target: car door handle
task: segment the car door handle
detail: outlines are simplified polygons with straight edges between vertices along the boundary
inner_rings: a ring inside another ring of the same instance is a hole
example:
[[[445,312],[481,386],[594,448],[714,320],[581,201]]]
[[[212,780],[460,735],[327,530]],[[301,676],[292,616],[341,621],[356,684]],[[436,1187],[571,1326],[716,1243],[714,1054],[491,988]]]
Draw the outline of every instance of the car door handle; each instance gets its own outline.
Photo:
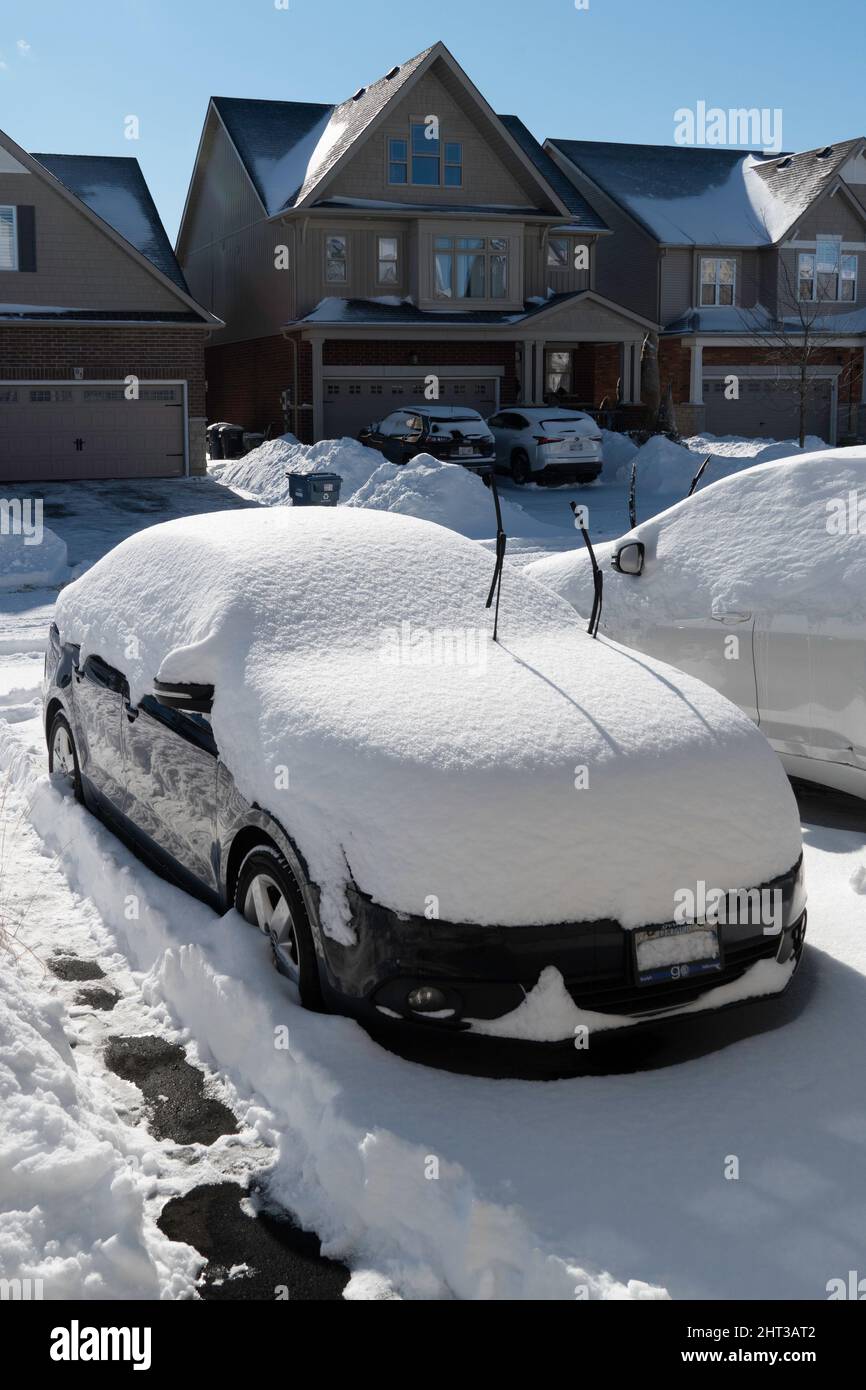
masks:
[[[735,624],[743,623],[751,620],[752,616],[751,612],[733,612],[713,612],[711,615],[712,620],[722,623]]]
[[[140,712],[138,708],[131,705],[128,701],[124,701],[124,708],[128,722],[133,723],[137,720]]]

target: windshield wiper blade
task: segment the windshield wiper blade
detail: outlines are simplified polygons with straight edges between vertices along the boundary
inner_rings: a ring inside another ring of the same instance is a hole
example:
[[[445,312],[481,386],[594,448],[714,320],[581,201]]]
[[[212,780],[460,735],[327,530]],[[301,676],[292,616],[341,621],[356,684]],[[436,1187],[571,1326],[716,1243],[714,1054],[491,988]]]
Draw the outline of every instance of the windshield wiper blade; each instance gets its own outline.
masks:
[[[585,506],[572,501],[570,505],[573,512],[576,528],[580,530],[589,554],[593,572],[594,596],[592,611],[587,631],[590,636],[597,639],[603,603],[603,590],[604,578],[596,557],[586,524],[587,519]]]
[[[631,467],[628,497],[628,511],[631,530],[635,529],[637,525],[636,500],[637,462],[634,460]]]
[[[691,497],[696,490],[713,456],[709,455],[703,461],[695,475],[692,481],[687,497]]]
[[[491,608],[495,599],[493,641],[498,642],[498,626],[501,586],[507,543],[507,536],[503,526],[500,501],[494,466],[490,466],[489,472],[485,471],[494,500],[497,527],[496,538],[496,558],[493,578],[486,605],[487,610]]]

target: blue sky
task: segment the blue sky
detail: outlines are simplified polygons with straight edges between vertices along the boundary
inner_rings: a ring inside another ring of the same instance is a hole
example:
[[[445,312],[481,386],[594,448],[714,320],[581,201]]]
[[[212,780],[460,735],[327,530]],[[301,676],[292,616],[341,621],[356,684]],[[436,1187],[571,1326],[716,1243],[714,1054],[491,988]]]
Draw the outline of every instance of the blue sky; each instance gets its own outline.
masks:
[[[130,0],[5,0],[0,11],[0,126],[27,149],[54,152],[137,155],[170,235],[176,232],[208,98],[212,94],[335,102],[439,38],[445,42],[496,110],[519,113],[537,136],[673,143],[674,110],[704,101],[710,106],[782,108],[784,148],[807,148],[866,133],[863,62],[866,15],[863,0],[593,0],[580,12],[571,0],[421,0],[288,0],[289,9],[277,9],[273,0]],[[139,116],[139,140],[124,139],[124,117]]]

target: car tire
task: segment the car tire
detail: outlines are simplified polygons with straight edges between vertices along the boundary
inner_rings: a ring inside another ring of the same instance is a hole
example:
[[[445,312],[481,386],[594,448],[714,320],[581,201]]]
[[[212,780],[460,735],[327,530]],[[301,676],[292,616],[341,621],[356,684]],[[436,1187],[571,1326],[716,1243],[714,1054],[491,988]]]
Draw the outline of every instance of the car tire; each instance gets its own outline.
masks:
[[[69,722],[61,712],[56,712],[52,720],[48,735],[48,763],[49,773],[57,776],[72,790],[75,800],[82,804],[84,800],[79,762],[74,736]]]
[[[511,457],[510,474],[513,482],[519,486],[525,485],[529,480],[531,473],[529,457],[523,450],[516,450]]]
[[[239,868],[235,892],[235,907],[239,914],[270,938],[275,968],[296,983],[304,1007],[317,1013],[325,1010],[313,936],[300,887],[286,859],[273,845],[264,842],[247,853]]]

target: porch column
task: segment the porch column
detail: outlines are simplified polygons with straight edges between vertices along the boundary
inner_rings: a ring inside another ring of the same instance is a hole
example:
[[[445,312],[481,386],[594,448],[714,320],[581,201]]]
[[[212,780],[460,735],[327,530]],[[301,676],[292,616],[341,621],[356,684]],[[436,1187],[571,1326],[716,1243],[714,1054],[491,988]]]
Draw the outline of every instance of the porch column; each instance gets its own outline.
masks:
[[[635,342],[631,344],[632,367],[632,403],[637,405],[641,404],[641,392],[642,388],[641,373],[641,352],[642,346],[640,342]]]
[[[533,401],[533,382],[534,378],[533,355],[533,340],[526,340],[521,343],[523,354],[521,376],[521,402],[528,404]]]
[[[313,415],[313,437],[316,442],[324,437],[323,399],[323,378],[322,374],[323,360],[323,341],[319,338],[313,338],[311,342],[312,362],[312,393]]]
[[[703,348],[702,344],[696,342],[691,344],[690,401],[691,405],[703,405],[703,367],[702,358]]]
[[[632,356],[630,342],[621,342],[619,355],[620,361],[620,392],[622,404],[630,403],[632,398]]]
[[[543,404],[545,376],[545,340],[535,340],[535,361],[532,403],[538,405]]]

